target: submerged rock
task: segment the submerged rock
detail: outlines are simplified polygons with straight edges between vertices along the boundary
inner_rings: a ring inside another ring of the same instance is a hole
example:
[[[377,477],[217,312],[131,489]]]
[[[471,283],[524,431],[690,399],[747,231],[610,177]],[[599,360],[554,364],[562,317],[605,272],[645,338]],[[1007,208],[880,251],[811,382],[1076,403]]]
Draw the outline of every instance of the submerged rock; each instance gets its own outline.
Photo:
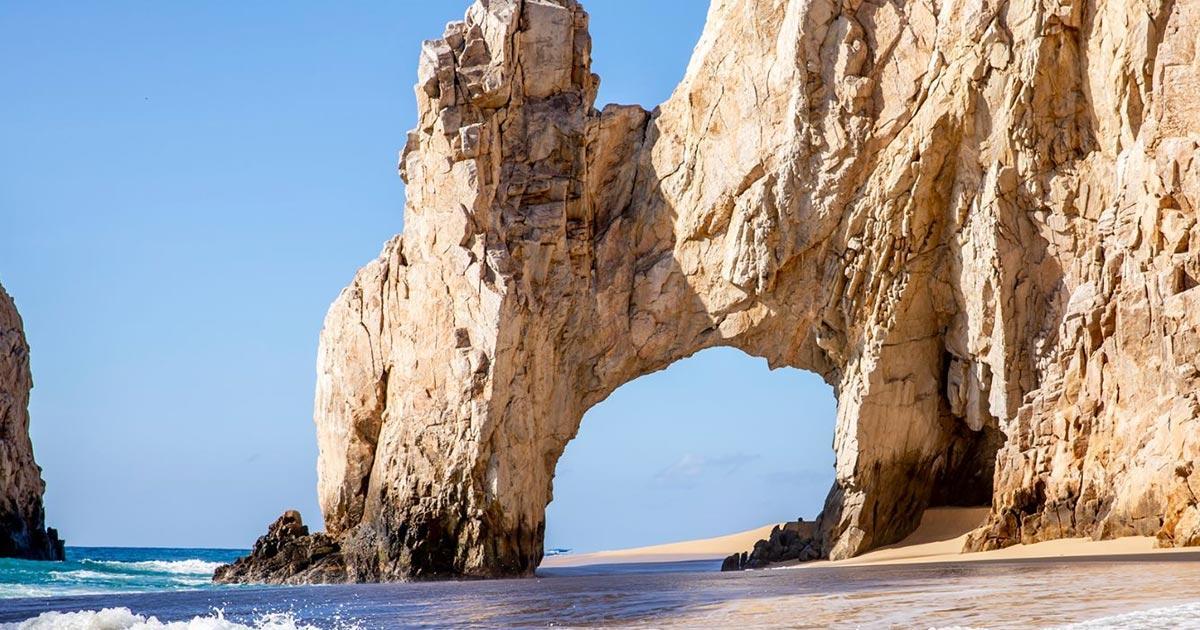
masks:
[[[214,572],[214,581],[220,583],[249,583],[292,584],[338,582],[347,580],[338,542],[323,533],[310,534],[298,511],[291,510],[284,513],[269,527],[267,533],[257,540],[249,556],[241,558],[231,564],[220,566]]]
[[[732,346],[777,365],[814,371],[834,387],[838,400],[835,480],[808,551],[842,559],[902,539],[930,505],[991,503],[992,515],[967,546],[982,549],[1067,536],[1157,535],[1164,546],[1200,542],[1194,461],[1200,456],[1200,176],[1199,3],[1191,2],[922,1],[716,0],[683,82],[659,109],[612,105],[596,111],[587,15],[575,0],[480,0],[420,52],[417,121],[400,161],[407,189],[404,228],[334,301],[321,334],[315,411],[319,448],[319,492],[327,533],[339,542],[347,570],[302,578],[376,580],[422,577],[530,575],[539,563],[555,465],[586,411],[623,384],[711,346]],[[760,554],[797,553],[782,534]]]
[[[0,285],[0,557],[61,561],[65,558],[63,542],[55,529],[45,527],[43,500],[45,485],[41,477],[41,469],[36,463],[29,434],[28,402],[32,383],[28,346],[24,334],[22,321],[12,299]]]

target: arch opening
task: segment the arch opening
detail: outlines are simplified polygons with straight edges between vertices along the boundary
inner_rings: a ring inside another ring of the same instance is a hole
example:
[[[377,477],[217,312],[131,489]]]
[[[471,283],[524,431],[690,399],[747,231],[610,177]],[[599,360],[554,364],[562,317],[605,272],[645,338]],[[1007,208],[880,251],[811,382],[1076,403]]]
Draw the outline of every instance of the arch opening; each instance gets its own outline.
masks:
[[[731,346],[710,347],[625,383],[587,411],[553,469],[551,500],[545,511],[543,544],[547,555],[638,549],[659,561],[669,556],[644,548],[685,541],[702,541],[757,530],[760,536],[731,551],[739,568],[794,558],[844,557],[900,541],[914,530],[931,508],[984,508],[969,515],[957,510],[931,512],[931,528],[945,529],[941,521],[949,519],[960,529],[977,514],[981,522],[991,501],[997,450],[1005,439],[995,419],[983,414],[981,426],[973,426],[954,404],[954,363],[948,359],[929,365],[944,391],[922,414],[909,405],[894,405],[893,413],[918,420],[915,430],[935,430],[939,435],[937,452],[902,456],[886,466],[865,469],[853,468],[850,480],[838,472],[836,432],[851,431],[873,442],[907,441],[910,436],[880,434],[900,429],[878,425],[879,409],[843,423],[834,388],[813,372],[788,366],[769,368],[766,360]],[[846,496],[867,487],[866,502],[905,516],[850,553],[839,555],[835,542],[860,534],[843,529]],[[756,540],[768,538],[764,527],[791,523],[770,535],[767,546],[747,557]],[[691,546],[714,556],[711,544]],[[635,560],[639,554],[626,554],[622,561]]]
[[[553,498],[546,511],[545,549],[551,554],[568,549],[575,553],[638,547],[721,536],[803,518],[816,518],[834,481],[833,437],[837,404],[831,387],[814,373],[788,367],[769,369],[765,360],[730,347],[710,348],[626,383],[586,412],[577,434],[557,463],[553,484]]]

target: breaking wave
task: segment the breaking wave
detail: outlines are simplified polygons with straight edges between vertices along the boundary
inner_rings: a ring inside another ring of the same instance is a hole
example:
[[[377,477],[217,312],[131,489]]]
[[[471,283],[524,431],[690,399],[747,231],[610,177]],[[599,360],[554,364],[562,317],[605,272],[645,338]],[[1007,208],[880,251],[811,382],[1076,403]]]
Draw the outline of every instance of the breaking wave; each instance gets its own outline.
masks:
[[[128,608],[120,607],[92,611],[70,612],[48,612],[18,623],[0,624],[0,630],[319,630],[314,626],[302,623],[292,613],[270,613],[262,615],[247,624],[226,619],[222,611],[218,610],[210,615],[195,617],[186,621],[163,622],[152,616],[148,617],[135,614]],[[338,630],[353,630],[354,625],[340,625]]]
[[[90,564],[99,565],[125,571],[139,571],[159,573],[198,575],[207,575],[211,576],[217,567],[221,566],[221,562],[213,562],[197,559],[175,560],[171,561],[163,560],[136,561],[132,562],[109,560],[89,560],[83,560],[83,564]]]
[[[86,548],[68,547],[66,562],[40,562],[16,559],[0,559],[0,599],[127,593],[137,592],[191,590],[213,588],[212,575],[220,565],[231,561],[243,552],[235,550],[192,549]]]
[[[1140,629],[1150,629],[1169,628],[1185,630],[1193,630],[1200,629],[1200,602],[1193,602],[1184,604],[1150,609],[1099,618],[1066,626],[1061,630]]]
[[[109,572],[104,572],[88,570],[72,570],[70,571],[49,571],[51,581],[79,582],[86,582],[92,580],[134,580],[139,577],[135,575]]]

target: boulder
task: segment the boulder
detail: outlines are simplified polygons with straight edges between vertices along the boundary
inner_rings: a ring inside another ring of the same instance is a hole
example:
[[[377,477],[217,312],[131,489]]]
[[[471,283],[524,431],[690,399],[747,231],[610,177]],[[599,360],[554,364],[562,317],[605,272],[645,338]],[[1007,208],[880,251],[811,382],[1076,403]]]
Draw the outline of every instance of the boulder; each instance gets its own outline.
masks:
[[[816,522],[799,520],[774,527],[768,539],[757,541],[751,551],[731,555],[723,561],[721,571],[729,571],[760,568],[781,562],[804,562],[821,558],[822,550],[819,530]]]

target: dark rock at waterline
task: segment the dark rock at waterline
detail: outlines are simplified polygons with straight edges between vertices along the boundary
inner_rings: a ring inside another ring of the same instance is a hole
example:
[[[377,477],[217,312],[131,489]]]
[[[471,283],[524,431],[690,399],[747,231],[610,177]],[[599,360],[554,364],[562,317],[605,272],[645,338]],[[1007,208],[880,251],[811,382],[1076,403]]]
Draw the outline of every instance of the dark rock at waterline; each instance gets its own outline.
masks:
[[[19,512],[9,512],[0,517],[0,558],[13,558],[44,561],[65,561],[65,542],[59,538],[57,530],[53,528],[41,528],[22,519]]]
[[[238,559],[234,563],[218,567],[214,573],[213,582],[230,584],[235,583],[294,584],[346,582],[346,568],[339,545],[334,539],[323,533],[310,534],[298,511],[290,510],[281,515],[268,529],[267,533],[258,539],[249,555]]]
[[[801,520],[774,527],[768,539],[755,542],[753,550],[730,555],[722,563],[721,571],[732,571],[764,567],[774,563],[789,561],[808,561],[822,558],[821,546],[818,539],[816,523]]]

